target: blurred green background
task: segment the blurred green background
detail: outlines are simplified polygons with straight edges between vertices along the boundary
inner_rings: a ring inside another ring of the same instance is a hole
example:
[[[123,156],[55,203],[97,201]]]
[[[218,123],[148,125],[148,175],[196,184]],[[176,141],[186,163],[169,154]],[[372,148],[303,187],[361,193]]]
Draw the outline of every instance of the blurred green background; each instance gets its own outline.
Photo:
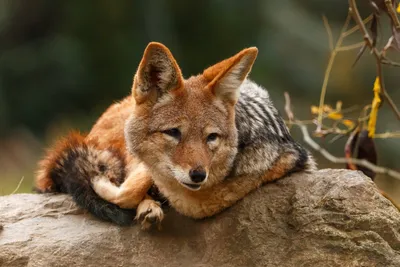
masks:
[[[295,114],[301,120],[311,119],[310,106],[318,104],[324,73],[329,56],[328,38],[322,20],[322,14],[327,15],[336,38],[347,14],[347,1],[327,0],[248,0],[206,0],[202,1],[166,0],[139,1],[125,0],[114,1],[104,0],[90,1],[18,0],[0,0],[0,195],[12,193],[24,176],[21,186],[16,192],[30,192],[37,160],[43,155],[45,147],[72,128],[87,131],[107,106],[129,94],[133,76],[146,45],[151,41],[160,41],[169,47],[180,65],[185,77],[201,72],[204,68],[229,56],[248,46],[258,46],[259,55],[250,77],[268,89],[277,107],[283,112],[284,101],[283,92],[288,91],[292,97]],[[348,115],[357,118],[362,107],[372,101],[372,88],[376,73],[374,59],[366,52],[355,68],[351,68],[358,50],[339,53],[328,86],[327,103],[334,106],[337,100],[343,100],[343,108],[357,106],[356,111]],[[400,139],[382,139],[376,141],[380,165],[399,170]],[[387,89],[396,103],[400,105],[400,69],[386,67],[385,72]],[[400,130],[400,124],[385,105],[379,112],[378,132]],[[400,202],[400,182],[385,176],[380,176],[375,180],[379,186]],[[318,141],[336,156],[343,156],[344,138],[330,144],[328,138]],[[345,40],[345,45],[362,41],[362,36],[357,33]],[[321,167],[344,167],[330,164],[314,152]],[[368,1],[359,1],[364,17],[369,13]],[[301,139],[299,132],[294,129],[294,138]],[[399,61],[399,55],[391,53],[392,58]],[[383,30],[389,32],[388,26],[382,23]]]

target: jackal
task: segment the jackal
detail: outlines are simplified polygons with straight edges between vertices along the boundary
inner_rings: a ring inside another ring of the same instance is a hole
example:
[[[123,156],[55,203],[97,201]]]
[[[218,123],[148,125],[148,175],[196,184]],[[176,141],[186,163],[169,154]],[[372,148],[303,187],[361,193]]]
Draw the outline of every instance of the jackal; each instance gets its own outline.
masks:
[[[77,203],[99,217],[120,224],[130,224],[134,215],[130,209],[137,208],[136,218],[140,219],[144,228],[162,220],[164,215],[160,205],[147,194],[153,184],[176,211],[193,218],[204,218],[220,212],[263,184],[300,171],[309,171],[316,167],[310,154],[292,138],[282,119],[273,105],[266,90],[247,78],[259,50],[253,47],[245,49],[234,56],[204,70],[202,74],[184,79],[180,69],[168,48],[159,43],[152,42],[147,47],[134,78],[131,96],[112,106],[103,114],[86,137],[73,134],[57,144],[40,164],[36,184],[39,191],[59,191],[71,194]]]

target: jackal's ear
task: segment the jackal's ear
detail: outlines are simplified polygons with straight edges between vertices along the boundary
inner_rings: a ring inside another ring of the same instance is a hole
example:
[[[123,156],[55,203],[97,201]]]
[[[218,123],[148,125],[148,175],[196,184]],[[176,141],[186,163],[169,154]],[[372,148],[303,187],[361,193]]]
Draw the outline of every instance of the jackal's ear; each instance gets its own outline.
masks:
[[[158,97],[172,90],[181,88],[183,84],[183,79],[181,71],[169,49],[161,43],[152,42],[145,48],[144,54],[134,78],[132,92],[135,99],[138,104],[148,101],[156,101]]]
[[[234,104],[237,102],[239,95],[239,88],[242,83],[246,78],[249,73],[256,58],[259,50],[255,47],[251,47],[243,50],[234,56],[218,63],[208,68],[203,72],[203,76],[210,82],[207,86],[207,89],[212,90],[213,94],[217,97]]]

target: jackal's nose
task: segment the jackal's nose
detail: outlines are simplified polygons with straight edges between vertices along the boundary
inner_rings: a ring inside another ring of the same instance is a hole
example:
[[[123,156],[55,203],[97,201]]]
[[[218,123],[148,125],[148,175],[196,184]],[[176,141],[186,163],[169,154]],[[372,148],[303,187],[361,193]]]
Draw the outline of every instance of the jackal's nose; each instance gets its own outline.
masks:
[[[207,175],[207,174],[203,168],[196,168],[189,171],[189,175],[192,181],[196,183],[200,183],[204,181],[206,179]]]

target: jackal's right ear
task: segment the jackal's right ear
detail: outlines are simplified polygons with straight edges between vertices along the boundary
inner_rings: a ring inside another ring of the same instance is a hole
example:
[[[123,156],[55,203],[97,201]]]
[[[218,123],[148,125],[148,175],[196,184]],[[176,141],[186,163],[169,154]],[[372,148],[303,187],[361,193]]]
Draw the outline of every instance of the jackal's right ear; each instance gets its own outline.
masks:
[[[155,102],[160,96],[172,90],[180,88],[183,86],[183,79],[181,71],[169,49],[161,43],[152,42],[145,48],[144,54],[134,78],[132,92],[137,104],[140,104],[149,101]]]
[[[211,90],[214,95],[226,102],[233,104],[237,102],[239,95],[239,90],[240,86],[250,72],[258,53],[258,50],[255,46],[241,51],[235,55],[216,64],[204,70],[203,75],[209,82],[206,89]]]

